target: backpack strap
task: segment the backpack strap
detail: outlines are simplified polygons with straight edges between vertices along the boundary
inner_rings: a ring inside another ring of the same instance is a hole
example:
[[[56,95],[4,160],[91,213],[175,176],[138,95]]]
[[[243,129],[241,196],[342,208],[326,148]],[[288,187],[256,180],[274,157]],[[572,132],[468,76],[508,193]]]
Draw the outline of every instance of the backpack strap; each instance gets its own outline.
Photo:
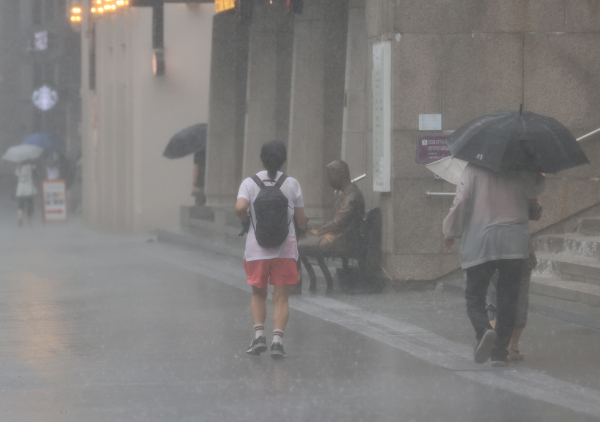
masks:
[[[288,177],[287,175],[282,173],[282,174],[274,186],[278,188],[281,188],[282,185],[287,178]]]
[[[252,177],[251,175],[251,179],[258,185],[260,189],[263,189],[265,186],[263,182],[257,175],[253,175]]]

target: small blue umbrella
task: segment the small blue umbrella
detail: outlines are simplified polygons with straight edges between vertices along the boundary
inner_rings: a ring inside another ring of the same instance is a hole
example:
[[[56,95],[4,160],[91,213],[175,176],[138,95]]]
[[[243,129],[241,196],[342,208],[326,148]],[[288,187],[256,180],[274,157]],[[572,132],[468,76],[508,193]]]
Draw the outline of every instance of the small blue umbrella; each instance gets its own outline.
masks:
[[[32,145],[40,147],[44,149],[48,149],[59,145],[59,138],[55,135],[51,133],[47,132],[38,132],[30,135],[26,137],[22,144],[28,145]]]

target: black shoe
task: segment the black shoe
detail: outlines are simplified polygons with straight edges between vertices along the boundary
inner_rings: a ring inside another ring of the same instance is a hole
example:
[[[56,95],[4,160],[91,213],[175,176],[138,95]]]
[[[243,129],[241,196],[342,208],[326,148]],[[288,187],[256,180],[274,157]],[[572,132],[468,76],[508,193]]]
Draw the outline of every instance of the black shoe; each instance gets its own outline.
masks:
[[[271,357],[275,359],[281,359],[286,357],[286,355],[284,351],[283,346],[281,343],[272,343],[271,348]]]
[[[254,356],[260,356],[261,353],[266,351],[267,350],[266,339],[263,335],[259,337],[254,339],[251,344],[249,348],[246,350],[246,354]]]
[[[481,364],[486,362],[490,357],[491,351],[494,344],[496,340],[497,336],[496,332],[492,329],[488,329],[480,340],[474,351],[474,359],[476,363]]]
[[[508,366],[510,362],[508,358],[509,357],[501,358],[496,358],[492,357],[491,360],[491,365],[494,367],[506,367]]]

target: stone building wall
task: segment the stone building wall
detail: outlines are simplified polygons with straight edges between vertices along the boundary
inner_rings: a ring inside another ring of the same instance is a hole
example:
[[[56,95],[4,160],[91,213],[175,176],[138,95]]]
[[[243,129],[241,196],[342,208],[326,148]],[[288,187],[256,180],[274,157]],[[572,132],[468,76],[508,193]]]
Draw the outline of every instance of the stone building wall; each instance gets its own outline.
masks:
[[[433,279],[459,266],[457,252],[447,253],[442,243],[441,223],[451,203],[449,198],[426,198],[425,191],[454,191],[454,186],[435,180],[427,169],[415,163],[416,141],[419,136],[430,134],[445,135],[476,116],[502,109],[517,110],[522,102],[526,110],[554,117],[566,125],[576,137],[600,127],[600,3],[591,1],[543,0],[522,1],[512,0],[462,0],[449,2],[442,0],[365,0],[367,43],[388,39],[392,39],[393,175],[391,199],[381,195],[381,204],[388,209],[387,231],[393,239],[386,242],[386,268],[397,279]],[[541,199],[545,210],[541,221],[533,225],[533,230],[539,230],[600,202],[598,187],[600,136],[592,136],[580,144],[593,164],[548,177],[547,188]],[[418,131],[418,114],[442,114],[443,130],[439,132]],[[366,104],[367,122],[370,122],[370,106]],[[370,73],[366,71],[366,87],[370,84]]]

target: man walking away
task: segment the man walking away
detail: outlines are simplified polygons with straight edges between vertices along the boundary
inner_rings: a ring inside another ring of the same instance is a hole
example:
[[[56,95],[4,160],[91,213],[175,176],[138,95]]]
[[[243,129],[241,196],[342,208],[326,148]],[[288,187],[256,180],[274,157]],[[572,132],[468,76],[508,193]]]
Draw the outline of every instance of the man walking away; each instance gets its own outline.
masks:
[[[457,187],[456,197],[443,225],[444,238],[447,248],[451,247],[455,238],[461,238],[460,252],[462,268],[467,271],[467,285],[465,291],[467,313],[475,330],[477,343],[473,357],[476,363],[484,363],[491,357],[493,366],[505,366],[508,362],[507,349],[515,322],[515,316],[520,280],[524,262],[528,255],[529,228],[528,223],[528,201],[541,193],[544,187],[544,175],[525,172],[498,172],[469,163],[461,175],[461,180]],[[497,319],[495,331],[490,325],[486,309],[486,294],[490,280],[496,269],[499,273],[497,284]]]
[[[282,141],[269,141],[262,146],[260,155],[263,165],[266,170],[244,180],[240,187],[236,204],[236,213],[248,231],[244,259],[244,264],[248,284],[252,285],[251,313],[254,324],[255,337],[246,353],[250,355],[258,356],[267,349],[264,325],[266,318],[266,301],[269,283],[274,286],[273,300],[274,308],[273,319],[274,325],[271,355],[274,359],[286,357],[283,346],[283,337],[289,316],[288,298],[291,286],[297,284],[298,276],[296,265],[298,258],[297,240],[293,220],[295,219],[300,228],[307,228],[301,187],[297,180],[278,171],[286,160],[286,147]]]

